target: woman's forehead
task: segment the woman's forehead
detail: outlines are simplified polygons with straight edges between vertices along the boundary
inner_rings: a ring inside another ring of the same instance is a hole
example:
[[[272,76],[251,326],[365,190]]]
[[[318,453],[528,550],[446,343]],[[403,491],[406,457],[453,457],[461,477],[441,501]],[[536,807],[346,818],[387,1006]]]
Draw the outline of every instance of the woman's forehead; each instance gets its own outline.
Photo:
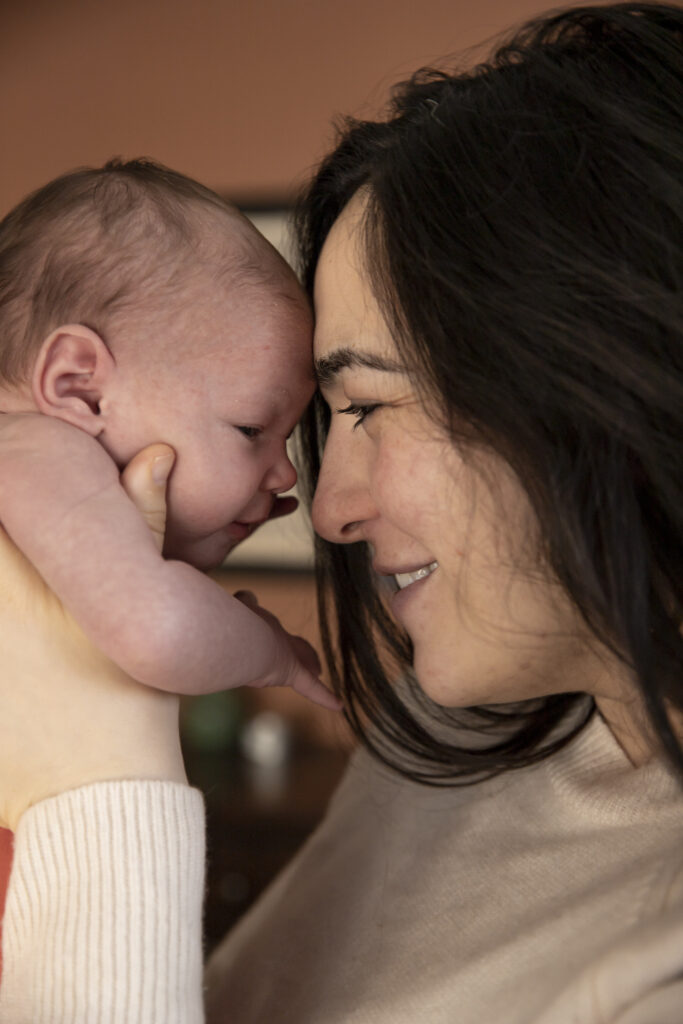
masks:
[[[367,199],[356,195],[350,202],[333,225],[324,244],[317,267],[314,288],[315,320],[314,351],[316,358],[327,358],[331,352],[339,349],[368,351],[388,358],[396,357],[396,349],[391,333],[372,290],[363,249],[362,219]]]
[[[326,275],[330,266],[342,260],[349,262],[360,270],[364,266],[365,254],[363,239],[363,226],[368,199],[367,194],[358,192],[351,198],[332,225],[323,244],[316,271],[316,285],[321,275]]]

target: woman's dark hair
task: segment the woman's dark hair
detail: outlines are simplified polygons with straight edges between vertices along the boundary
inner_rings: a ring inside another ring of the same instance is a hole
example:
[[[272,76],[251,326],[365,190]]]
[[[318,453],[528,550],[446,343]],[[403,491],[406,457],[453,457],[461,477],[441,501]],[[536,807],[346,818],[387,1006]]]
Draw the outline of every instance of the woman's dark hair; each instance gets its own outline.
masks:
[[[324,238],[351,197],[363,187],[368,193],[364,233],[367,273],[404,359],[447,415],[455,443],[482,445],[508,462],[528,494],[542,531],[543,556],[595,636],[627,665],[640,688],[652,727],[669,759],[683,775],[683,754],[668,713],[683,710],[683,502],[681,464],[683,433],[682,263],[683,211],[683,10],[665,4],[627,3],[568,9],[528,22],[482,65],[456,73],[424,69],[396,89],[385,121],[345,121],[336,149],[325,159],[298,207],[297,224],[304,279],[310,291]],[[396,678],[411,663],[410,643],[388,616],[364,544],[336,546],[318,540],[317,565],[324,644],[335,685],[345,698],[352,727],[378,756],[413,778],[434,784],[470,781],[546,757],[583,727],[594,706],[580,693],[556,695],[521,704],[446,711],[422,698],[424,708],[413,714],[397,691]],[[308,412],[302,435],[311,491],[316,482],[330,415],[318,397]],[[477,735],[476,751],[443,724],[464,724]]]

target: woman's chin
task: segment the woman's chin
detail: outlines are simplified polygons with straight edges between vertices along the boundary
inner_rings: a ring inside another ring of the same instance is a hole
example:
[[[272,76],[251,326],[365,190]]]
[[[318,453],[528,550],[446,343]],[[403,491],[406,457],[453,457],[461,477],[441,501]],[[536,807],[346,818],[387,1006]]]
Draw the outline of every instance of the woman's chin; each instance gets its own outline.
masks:
[[[438,637],[433,637],[433,644],[414,643],[413,654],[413,670],[419,686],[430,700],[445,708],[464,708],[492,702],[495,698],[484,683],[485,664],[468,664],[467,660],[451,649],[441,650],[438,641]]]

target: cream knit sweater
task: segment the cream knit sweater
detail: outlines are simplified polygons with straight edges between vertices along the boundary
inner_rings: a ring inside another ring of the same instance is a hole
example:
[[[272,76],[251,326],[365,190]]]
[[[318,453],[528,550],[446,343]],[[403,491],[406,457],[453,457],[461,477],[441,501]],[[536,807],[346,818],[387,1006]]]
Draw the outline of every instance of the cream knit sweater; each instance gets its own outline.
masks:
[[[359,751],[334,798],[325,821],[290,866],[216,953],[207,969],[207,1018],[213,1024],[599,1024],[683,1024],[683,791],[660,763],[634,770],[597,716],[570,746],[542,764],[467,789],[431,790],[401,780]],[[42,803],[23,815],[18,832],[4,930],[5,975],[0,993],[1,1024],[197,1024],[201,1019],[200,939],[203,862],[203,814],[200,794],[175,784],[123,782],[86,787]]]

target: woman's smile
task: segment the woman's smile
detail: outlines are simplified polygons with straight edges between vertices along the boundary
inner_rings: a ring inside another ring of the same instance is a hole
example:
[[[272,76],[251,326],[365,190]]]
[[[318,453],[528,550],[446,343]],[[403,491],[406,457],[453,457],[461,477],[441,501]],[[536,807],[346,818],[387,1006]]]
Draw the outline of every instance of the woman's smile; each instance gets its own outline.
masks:
[[[332,227],[321,252],[315,283],[316,323],[313,354],[321,373],[321,391],[331,410],[331,420],[313,507],[313,523],[318,533],[333,543],[365,542],[372,548],[374,570],[393,579],[396,589],[390,600],[391,612],[411,638],[414,669],[420,685],[436,702],[453,707],[510,701],[571,689],[578,675],[585,679],[597,672],[580,638],[581,626],[574,609],[556,582],[539,568],[536,520],[520,483],[506,464],[492,454],[464,454],[438,425],[401,360],[389,328],[368,283],[360,242],[365,199],[356,195]],[[361,417],[348,415],[349,407],[364,409]]]
[[[410,611],[415,603],[419,604],[424,597],[427,590],[435,584],[435,576],[438,566],[438,562],[433,562],[415,572],[395,574],[393,578],[398,588],[391,597],[391,612],[410,632]]]
[[[438,562],[434,561],[414,571],[398,572],[393,574],[396,582],[400,590],[405,589],[418,581],[426,578],[433,573],[438,566]]]

